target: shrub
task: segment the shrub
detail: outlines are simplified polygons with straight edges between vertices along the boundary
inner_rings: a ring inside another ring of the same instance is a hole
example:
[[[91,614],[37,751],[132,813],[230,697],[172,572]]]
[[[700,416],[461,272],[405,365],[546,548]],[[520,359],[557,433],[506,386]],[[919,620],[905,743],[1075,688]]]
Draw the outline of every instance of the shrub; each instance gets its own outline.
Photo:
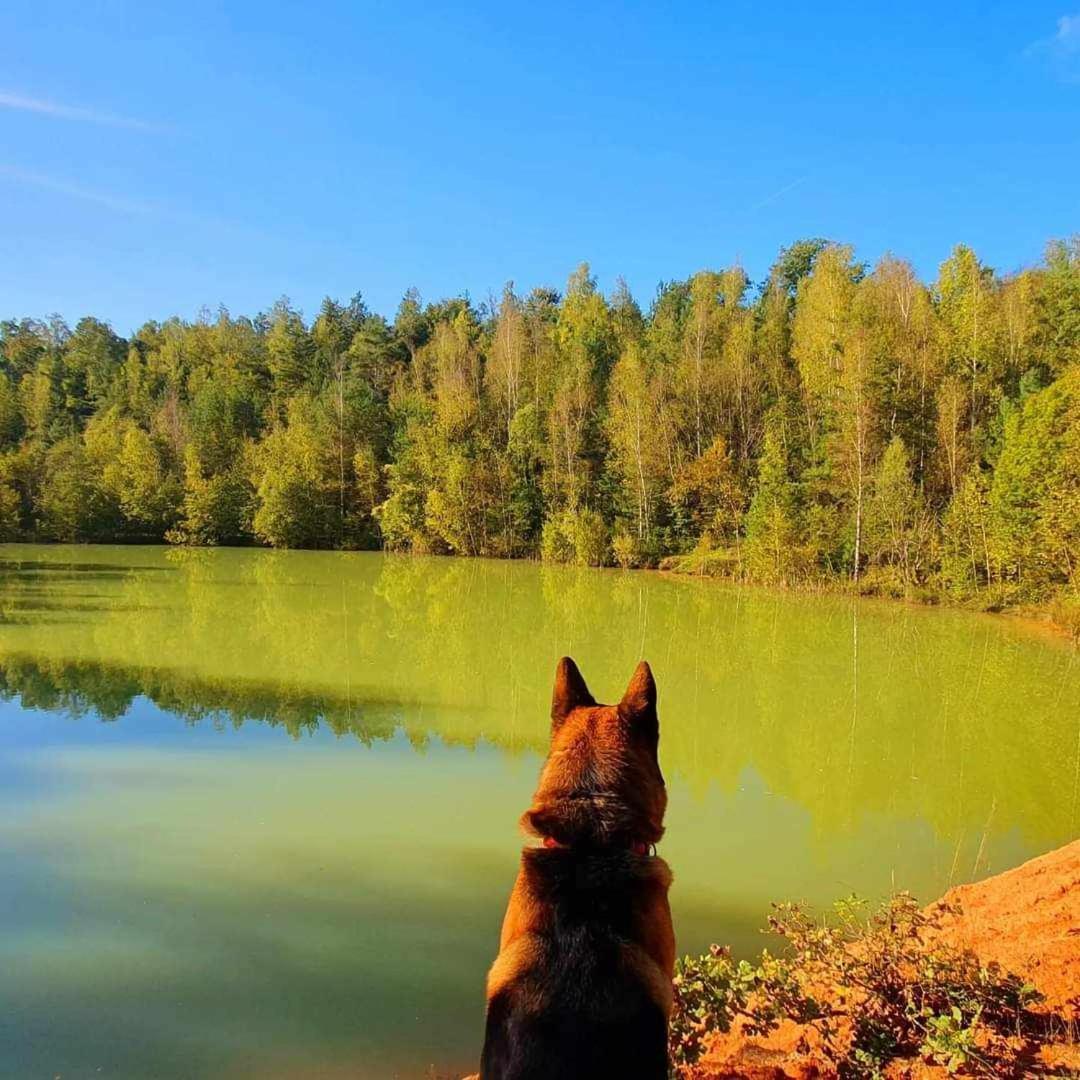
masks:
[[[908,595],[908,584],[899,566],[887,563],[880,565],[872,565],[867,567],[860,576],[858,584],[858,592],[862,595],[877,596],[900,599]]]
[[[610,538],[607,526],[599,513],[586,509],[566,511],[547,520],[543,527],[541,539],[541,556],[544,561],[597,567],[605,565],[610,561]]]
[[[578,565],[599,567],[607,564],[610,560],[610,537],[608,529],[600,514],[592,510],[584,509],[573,513],[572,533],[575,556],[575,560]]]
[[[574,557],[574,548],[572,536],[565,527],[566,515],[559,515],[546,520],[543,526],[541,538],[541,557],[544,562],[567,563],[572,562]]]
[[[0,541],[5,543],[18,539],[21,534],[21,499],[16,489],[4,480],[0,478]]]
[[[622,569],[632,569],[640,567],[643,561],[643,555],[642,546],[639,539],[634,533],[619,528],[612,538],[612,549],[615,561]]]
[[[817,921],[797,905],[777,905],[769,921],[770,929],[785,941],[785,955],[778,957],[764,951],[758,964],[735,962],[727,951],[714,946],[704,957],[684,959],[677,967],[670,1053],[677,1072],[685,1073],[701,1058],[710,1032],[727,1032],[737,1018],[748,1035],[769,1033],[784,1019],[816,1028],[822,1051],[843,1078],[879,1078],[890,1061],[920,1057],[955,1071],[962,1067],[980,1075],[998,1077],[1016,1074],[1036,1042],[1049,1040],[1054,1034],[1054,1018],[1034,1013],[1031,1007],[1041,999],[1034,988],[993,964],[983,965],[973,953],[960,951],[934,941],[935,917],[922,913],[911,896],[901,893],[868,915],[865,904],[854,898],[836,904],[833,920]]]
[[[622,525],[616,531],[611,541],[612,554],[616,563],[624,569],[639,568],[655,568],[660,562],[660,545],[655,536],[640,537]]]

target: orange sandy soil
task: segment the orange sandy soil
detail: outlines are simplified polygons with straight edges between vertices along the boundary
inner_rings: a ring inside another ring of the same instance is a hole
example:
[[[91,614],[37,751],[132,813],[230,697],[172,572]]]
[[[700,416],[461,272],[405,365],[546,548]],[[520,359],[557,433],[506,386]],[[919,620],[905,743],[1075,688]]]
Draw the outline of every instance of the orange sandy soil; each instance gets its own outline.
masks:
[[[949,944],[974,951],[986,964],[995,961],[1037,987],[1046,998],[1045,1007],[1080,1023],[1080,840],[985,881],[954,888],[928,910],[944,905],[959,908],[959,915],[946,914],[941,917],[941,936]],[[729,1035],[717,1035],[702,1063],[693,1071],[694,1080],[829,1080],[836,1072],[813,1051],[814,1033],[792,1022],[787,1022],[767,1038],[743,1036],[735,1025]],[[1080,1046],[1075,1042],[1044,1047],[1038,1067],[1043,1075],[1080,1077]],[[891,1065],[889,1077],[925,1080],[947,1076],[946,1070],[915,1061]],[[797,1047],[808,1042],[810,1051],[799,1053]]]

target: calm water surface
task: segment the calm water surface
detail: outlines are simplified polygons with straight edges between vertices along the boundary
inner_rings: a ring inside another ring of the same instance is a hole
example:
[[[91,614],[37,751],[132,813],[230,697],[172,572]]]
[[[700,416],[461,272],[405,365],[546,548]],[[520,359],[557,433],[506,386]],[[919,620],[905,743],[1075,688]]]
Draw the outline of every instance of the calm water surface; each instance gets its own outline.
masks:
[[[5,1077],[332,1078],[449,1075],[474,1063],[482,1032],[482,988],[521,845],[515,821],[528,802],[545,742],[551,673],[560,654],[575,655],[598,699],[616,700],[639,656],[651,660],[660,687],[661,757],[671,796],[663,853],[676,871],[672,899],[681,952],[719,941],[749,953],[772,898],[802,898],[819,904],[853,891],[872,896],[903,887],[929,899],[951,884],[998,870],[1073,838],[1080,829],[1080,658],[1074,649],[1006,619],[832,598],[795,597],[647,575],[555,569],[522,564],[320,553],[101,547],[0,546],[0,1075]]]

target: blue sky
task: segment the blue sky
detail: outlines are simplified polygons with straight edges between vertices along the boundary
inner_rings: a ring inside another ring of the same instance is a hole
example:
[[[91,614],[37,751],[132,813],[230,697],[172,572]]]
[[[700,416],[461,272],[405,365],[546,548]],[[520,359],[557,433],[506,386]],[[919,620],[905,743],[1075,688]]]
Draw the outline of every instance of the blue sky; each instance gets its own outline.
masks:
[[[660,281],[739,261],[758,279],[781,245],[811,234],[851,242],[868,261],[891,249],[930,277],[955,242],[967,243],[1004,271],[1037,261],[1048,238],[1080,232],[1080,11],[1052,4],[544,4],[200,4],[6,0],[0,17],[0,316],[98,313],[125,333],[149,317],[194,316],[203,305],[254,314],[285,293],[310,314],[325,294],[345,298],[360,290],[373,308],[391,315],[409,285],[431,300],[466,290],[478,301],[512,278],[520,289],[563,282],[577,262],[588,259],[605,289],[621,274],[644,304]]]

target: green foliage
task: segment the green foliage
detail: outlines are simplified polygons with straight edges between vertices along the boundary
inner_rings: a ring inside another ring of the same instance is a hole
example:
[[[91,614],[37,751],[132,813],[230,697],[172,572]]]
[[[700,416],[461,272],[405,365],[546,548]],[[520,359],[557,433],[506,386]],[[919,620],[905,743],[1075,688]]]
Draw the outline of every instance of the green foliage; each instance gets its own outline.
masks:
[[[757,964],[733,960],[729,950],[713,944],[708,953],[698,958],[687,957],[678,963],[674,981],[676,1008],[673,1014],[670,1032],[671,1059],[677,1068],[691,1066],[701,1058],[709,1034],[728,1032],[737,1017],[742,1023],[742,1030],[749,1035],[768,1034],[785,1018],[804,1024],[820,1019],[825,1015],[823,1006],[801,986],[791,964],[764,950]]]
[[[22,500],[12,478],[12,463],[10,458],[0,458],[0,542],[10,542],[20,538],[22,529]]]
[[[923,577],[928,563],[933,539],[933,524],[911,474],[910,458],[901,438],[897,435],[887,445],[874,480],[866,518],[866,552],[871,561],[894,570],[904,591]]]
[[[163,448],[145,431],[127,419],[118,417],[112,409],[93,419],[84,436],[85,445],[100,472],[100,486],[103,493],[118,505],[128,531],[136,537],[158,537],[171,528],[178,516],[182,494],[181,485],[169,469]]]
[[[660,569],[679,573],[702,576],[734,579],[739,577],[743,570],[741,554],[736,548],[714,548],[708,537],[704,537],[692,551],[677,555],[667,556],[660,561]]]
[[[119,509],[114,500],[101,486],[98,474],[81,438],[72,436],[55,444],[44,457],[44,475],[36,508],[41,529],[46,538],[68,542],[99,540],[115,534],[120,524]]]
[[[327,433],[311,399],[299,396],[290,402],[287,424],[273,429],[259,446],[256,463],[258,507],[253,518],[254,536],[275,547],[330,547],[342,539],[343,523],[333,504],[330,460],[332,451]]]
[[[764,449],[760,459],[757,488],[747,513],[745,555],[748,571],[755,579],[775,583],[789,583],[798,571],[798,523],[794,488],[789,478],[786,453],[780,432],[773,424],[766,432]]]
[[[254,491],[243,470],[235,465],[226,471],[208,474],[204,470],[194,446],[189,446],[185,455],[183,494],[180,518],[177,524],[165,534],[168,542],[196,546],[210,546],[242,543],[252,535],[252,510]]]
[[[1003,579],[1023,587],[1028,595],[1040,596],[1050,587],[1074,581],[1080,558],[1080,368],[1074,368],[1041,392],[1031,394],[1006,422],[1004,441],[989,494],[991,542]]]
[[[685,463],[676,473],[668,492],[673,511],[678,517],[685,531],[692,537],[737,544],[746,508],[746,494],[744,480],[739,476],[736,463],[722,436],[717,436],[701,455]]]
[[[610,537],[608,529],[600,514],[588,509],[566,511],[545,523],[541,543],[542,558],[546,561],[597,567],[607,565],[610,560]]]
[[[17,444],[23,433],[24,422],[19,403],[18,394],[10,379],[4,373],[0,371],[0,448],[8,448]]]
[[[97,319],[0,322],[0,454],[10,459],[0,509],[5,535],[349,548],[361,546],[629,567],[657,565],[783,585],[853,578],[860,590],[900,595],[944,594],[981,606],[1048,602],[1077,588],[1080,455],[1077,374],[1080,345],[1080,240],[1051,242],[1041,266],[1001,277],[964,246],[956,248],[931,285],[920,282],[909,264],[888,255],[869,270],[848,247],[812,238],[784,248],[755,296],[741,266],[705,270],[662,285],[646,314],[622,282],[605,298],[587,264],[573,272],[562,295],[546,287],[520,297],[509,283],[493,305],[475,306],[463,296],[426,304],[410,289],[390,324],[361,301],[326,301],[309,321],[284,298],[253,319],[218,313],[146,324],[125,340]]]
[[[943,583],[948,591],[960,598],[969,597],[980,585],[989,583],[992,576],[989,541],[989,511],[985,479],[977,468],[964,477],[955,495],[949,504],[942,523],[942,547],[940,574]]]
[[[925,1016],[926,1032],[922,1045],[923,1050],[932,1061],[944,1065],[951,1075],[967,1064],[979,1059],[978,1034],[981,1007],[977,1006],[968,1017],[960,1006],[954,1004],[946,1014]]]
[[[541,559],[546,562],[568,564],[574,561],[575,553],[572,524],[567,522],[565,515],[546,519],[543,528],[541,542]]]
[[[624,527],[619,527],[612,537],[612,553],[615,563],[623,569],[633,569],[642,567],[645,563],[647,557],[638,536]]]
[[[1059,374],[1080,362],[1080,235],[1075,235],[1069,239],[1052,241],[1048,246],[1045,260],[1046,268],[1036,302],[1038,328],[1037,333],[1042,361],[1052,372]]]
[[[425,524],[429,532],[439,540],[450,552],[466,555],[480,555],[485,547],[482,540],[486,526],[484,511],[483,475],[475,460],[465,454],[448,448],[441,460],[436,483],[428,492],[425,509]]]
[[[1041,999],[1032,986],[993,964],[983,965],[974,954],[943,945],[935,936],[937,916],[924,914],[910,895],[900,893],[873,910],[855,897],[836,903],[831,920],[816,919],[797,904],[776,905],[768,928],[785,942],[781,957],[765,951],[757,963],[735,962],[727,951],[714,945],[704,957],[684,959],[676,968],[674,1009],[670,1030],[672,1059],[678,1071],[687,1071],[701,1058],[711,1033],[729,1031],[737,1019],[746,1035],[768,1034],[786,1019],[815,1028],[823,1052],[843,1078],[881,1078],[890,1062],[919,1058],[944,1065],[951,1073],[963,1067],[985,1077],[1013,1075],[1035,1045],[1052,1039],[1060,1029],[1054,1017],[1032,1011]]]
[[[770,270],[770,280],[775,282],[789,295],[794,295],[801,280],[810,274],[819,255],[828,245],[828,241],[820,238],[802,239],[781,249],[776,260]]]

